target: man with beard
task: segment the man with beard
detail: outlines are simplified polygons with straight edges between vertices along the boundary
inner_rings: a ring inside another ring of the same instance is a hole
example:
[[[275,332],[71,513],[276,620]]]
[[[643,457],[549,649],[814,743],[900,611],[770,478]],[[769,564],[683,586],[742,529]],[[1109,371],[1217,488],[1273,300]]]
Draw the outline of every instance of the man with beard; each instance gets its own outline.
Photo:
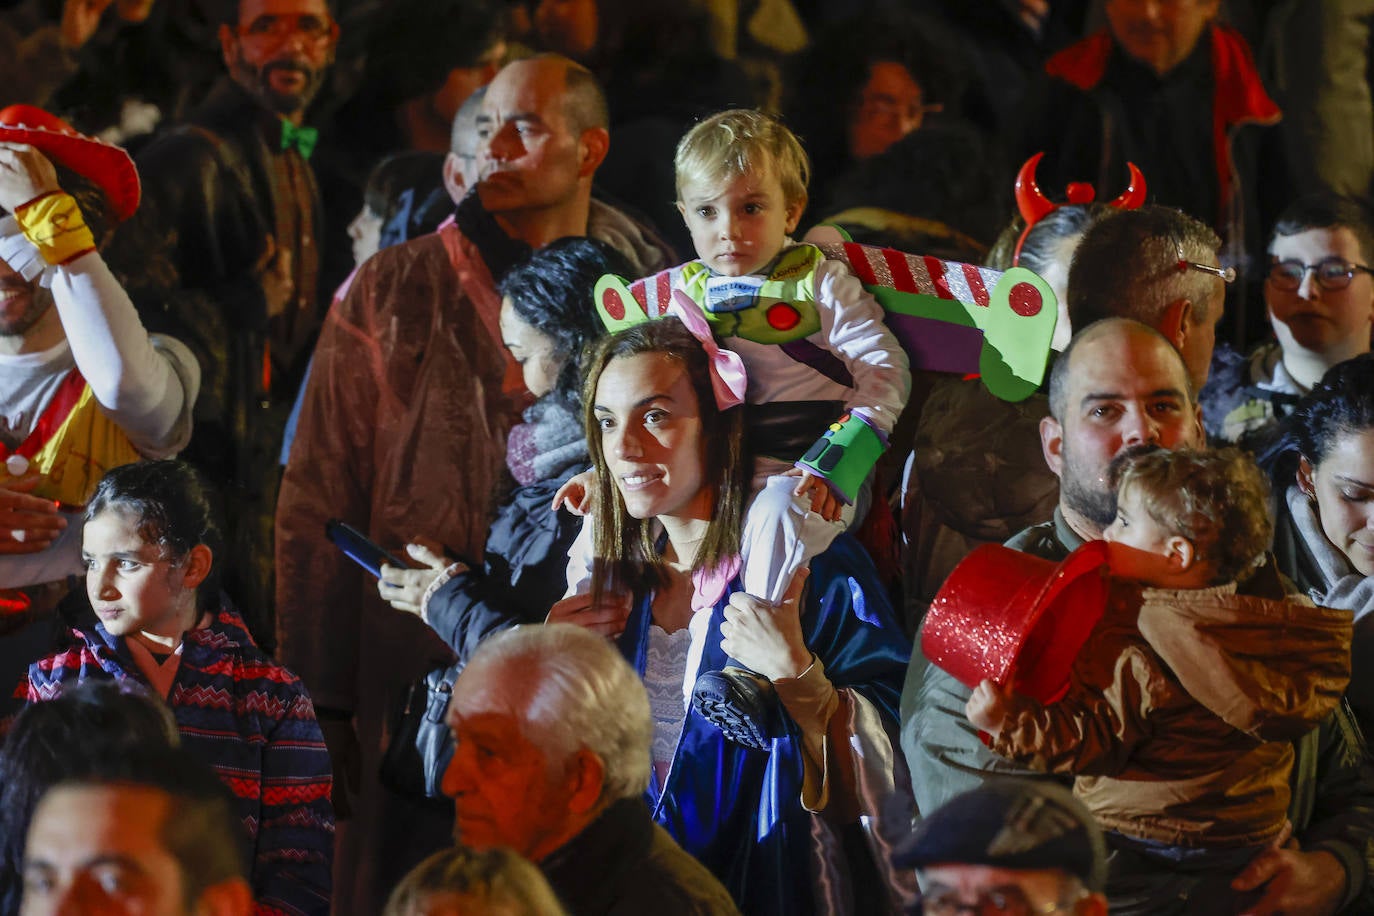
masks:
[[[1148,448],[1201,447],[1204,443],[1198,404],[1180,356],[1163,336],[1134,320],[1104,319],[1075,335],[1052,369],[1049,385],[1050,415],[1040,422],[1042,452],[1051,471],[1060,479],[1060,491],[1052,522],[1028,528],[1007,541],[1008,546],[1050,559],[1061,559],[1084,541],[1099,539],[1117,511],[1112,470],[1117,461]],[[939,668],[930,667],[917,648],[902,696],[902,745],[910,764],[919,810],[931,811],[961,792],[978,786],[987,774],[1024,771],[987,750],[963,715],[970,691]]]
[[[139,183],[133,163],[123,150],[78,134],[54,116],[28,105],[0,110],[0,212],[13,214],[0,221],[0,684],[16,685],[29,664],[51,650],[62,623],[54,609],[67,597],[73,577],[82,572],[80,511],[103,472],[140,458],[169,458],[188,442],[199,373],[194,357],[179,341],[146,334],[131,302],[98,252],[112,225],[138,207]],[[0,696],[0,718],[12,711],[7,688]],[[84,590],[78,584],[75,597],[84,602]]]
[[[320,195],[308,159],[314,147],[315,131],[302,125],[305,110],[323,83],[340,32],[324,0],[239,0],[233,19],[220,26],[221,49],[228,71],[187,123],[155,139],[137,159],[147,184],[145,208],[112,241],[110,261],[137,281],[131,293],[149,327],[169,332],[193,347],[206,377],[196,409],[196,433],[183,457],[199,467],[222,492],[226,530],[225,589],[244,614],[260,644],[271,646],[273,512],[279,480],[277,459],[283,427],[322,320],[325,302],[318,289],[322,217]]]
[[[1006,546],[1058,561],[1088,540],[1099,539],[1116,514],[1116,470],[1132,455],[1154,448],[1202,447],[1204,443],[1200,409],[1184,358],[1165,336],[1131,319],[1107,318],[1088,326],[1074,336],[1050,373],[1050,415],[1041,422],[1041,440],[1046,462],[1060,480],[1060,498],[1052,520],[1026,529],[1008,541]],[[1343,705],[1316,730],[1296,742],[1289,817],[1294,827],[1294,842],[1259,854],[1236,879],[1236,890],[1265,889],[1255,913],[1333,913],[1368,895],[1366,852],[1374,835],[1374,788],[1362,739]],[[902,743],[910,768],[919,809],[928,812],[990,777],[1039,776],[989,752],[963,713],[970,691],[942,669],[928,666],[918,650],[902,696]],[[1162,911],[1166,901],[1187,897],[1194,879],[1184,870],[1166,886],[1140,887],[1140,896],[1113,898],[1113,906],[1130,904],[1137,912]],[[1270,562],[1240,583],[1241,592],[1280,597],[1284,587]],[[1109,858],[1109,898],[1114,894],[1111,876],[1130,874],[1129,854],[1118,851]]]

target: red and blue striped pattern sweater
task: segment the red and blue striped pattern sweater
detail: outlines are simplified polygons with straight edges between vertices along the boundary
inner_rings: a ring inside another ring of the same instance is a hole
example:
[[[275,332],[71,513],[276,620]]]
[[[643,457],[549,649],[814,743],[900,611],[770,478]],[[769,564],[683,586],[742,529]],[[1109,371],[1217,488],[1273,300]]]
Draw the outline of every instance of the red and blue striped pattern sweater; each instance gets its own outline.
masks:
[[[168,697],[185,748],[208,763],[233,794],[252,845],[252,882],[259,914],[328,914],[334,832],[330,759],[310,699],[299,678],[270,659],[256,646],[237,612],[222,609],[207,626],[185,634],[180,665]],[[29,667],[28,702],[42,701],[58,694],[63,684],[94,678],[144,680],[123,642],[98,624],[93,631],[72,631],[72,644]]]

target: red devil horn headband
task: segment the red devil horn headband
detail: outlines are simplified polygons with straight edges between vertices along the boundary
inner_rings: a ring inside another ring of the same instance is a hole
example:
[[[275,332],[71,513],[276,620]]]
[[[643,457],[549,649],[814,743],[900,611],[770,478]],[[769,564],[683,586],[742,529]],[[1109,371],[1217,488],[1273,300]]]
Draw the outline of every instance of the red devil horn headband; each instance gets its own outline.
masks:
[[[1032,227],[1050,213],[1064,205],[1054,203],[1041,190],[1035,178],[1035,173],[1044,154],[1040,152],[1029,158],[1023,165],[1018,173],[1014,188],[1018,209],[1026,224],[1019,237],[1013,254],[1013,265],[1018,265],[1023,245]],[[1133,163],[1127,162],[1130,178],[1128,188],[1108,205],[1123,210],[1137,209],[1145,202],[1146,184],[1143,174]],[[1090,184],[1074,182],[1066,188],[1067,204],[1078,205],[1092,202],[1095,198],[1095,190]]]

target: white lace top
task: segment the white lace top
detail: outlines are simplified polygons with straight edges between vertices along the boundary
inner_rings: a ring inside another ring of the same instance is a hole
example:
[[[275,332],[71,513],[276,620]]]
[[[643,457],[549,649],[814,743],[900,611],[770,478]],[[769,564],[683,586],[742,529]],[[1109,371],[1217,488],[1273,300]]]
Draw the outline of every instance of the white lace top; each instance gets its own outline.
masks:
[[[658,783],[661,787],[672,760],[683,729],[687,709],[683,688],[691,636],[689,629],[683,628],[671,634],[651,623],[645,665],[644,684],[648,694],[654,725],[652,756]]]

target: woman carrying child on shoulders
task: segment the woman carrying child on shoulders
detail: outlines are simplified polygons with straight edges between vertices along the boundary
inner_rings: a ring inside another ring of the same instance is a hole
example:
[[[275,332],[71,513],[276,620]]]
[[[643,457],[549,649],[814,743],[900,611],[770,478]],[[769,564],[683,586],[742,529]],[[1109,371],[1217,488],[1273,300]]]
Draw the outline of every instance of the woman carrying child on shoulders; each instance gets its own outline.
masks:
[[[650,798],[656,820],[725,884],[744,913],[883,912],[911,888],[909,877],[893,874],[880,830],[870,831],[871,851],[844,867],[849,834],[862,835],[861,816],[880,815],[884,796],[906,790],[906,777],[892,772],[896,705],[910,648],[867,556],[850,537],[841,537],[796,577],[778,606],[744,593],[738,559],[750,469],[743,447],[743,415],[739,409],[720,409],[707,352],[676,318],[636,325],[601,342],[589,359],[584,389],[585,419],[595,476],[591,497],[594,559],[590,597],[564,600],[549,617],[617,637],[622,651],[644,678],[655,720]],[[687,702],[699,674],[723,665],[728,654],[770,680],[780,701],[779,725],[767,748],[757,751],[729,741]]]

